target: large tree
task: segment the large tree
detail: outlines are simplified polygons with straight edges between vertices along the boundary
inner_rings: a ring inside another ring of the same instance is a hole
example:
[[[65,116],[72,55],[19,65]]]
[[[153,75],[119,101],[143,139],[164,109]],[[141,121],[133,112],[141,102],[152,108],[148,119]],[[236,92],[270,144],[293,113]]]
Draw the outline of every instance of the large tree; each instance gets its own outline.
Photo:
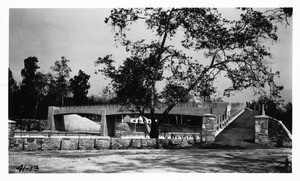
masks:
[[[68,65],[69,60],[62,56],[60,61],[55,61],[54,66],[51,66],[50,68],[53,72],[54,80],[53,78],[55,87],[52,87],[55,89],[56,95],[56,99],[55,104],[57,104],[59,100],[61,100],[61,104],[59,105],[63,106],[64,104],[64,98],[68,95],[70,94],[69,80],[71,69]]]
[[[167,84],[164,88],[162,92],[161,91],[161,95],[163,99],[163,100],[166,104],[170,104],[171,103],[175,100],[181,97],[185,89],[183,86],[171,84]],[[186,98],[181,99],[181,102],[188,102],[190,101],[195,97],[190,94],[189,94],[184,97]]]
[[[155,92],[153,93],[151,88],[152,84],[153,75],[151,69],[153,68],[150,61],[140,61],[140,58],[137,56],[130,57],[125,60],[123,65],[117,69],[111,65],[112,61],[111,54],[103,58],[99,58],[96,62],[98,64],[104,63],[107,66],[103,69],[98,71],[103,72],[106,76],[112,78],[112,83],[111,83],[113,90],[116,95],[118,103],[119,102],[127,109],[134,111],[132,108],[139,112],[143,119],[145,123],[146,129],[149,133],[150,129],[147,123],[144,115],[146,111],[151,108],[151,99],[152,95],[154,95],[153,101],[158,101],[158,96]],[[130,106],[133,103],[134,107]],[[105,88],[103,92],[106,90]]]
[[[37,85],[37,73],[39,68],[38,64],[37,66],[38,61],[37,57],[29,57],[24,60],[24,67],[21,71],[21,74],[23,78],[22,81],[20,88],[21,100],[21,106],[22,104],[21,111],[22,117],[27,118],[34,118],[35,106],[36,106],[37,98],[38,91],[36,87]]]
[[[39,59],[36,57],[29,57],[24,60],[24,68],[20,71],[23,78],[20,87],[20,91],[16,91],[18,90],[14,82],[10,71],[10,88],[16,87],[14,89],[10,89],[10,94],[16,97],[21,100],[14,100],[13,104],[10,100],[10,104],[13,105],[18,104],[20,108],[21,114],[15,116],[20,116],[26,118],[36,118],[39,105],[47,95],[49,90],[50,78],[51,74],[45,74],[38,71],[39,67],[37,64]],[[14,109],[17,109],[16,105]]]
[[[88,100],[87,96],[90,85],[89,81],[90,75],[85,74],[82,70],[79,70],[78,75],[76,75],[72,78],[70,80],[70,90],[72,91],[73,95],[73,100],[74,104],[78,105],[82,105],[86,104],[87,100]]]
[[[11,119],[19,117],[20,111],[20,96],[19,85],[18,87],[17,83],[13,77],[13,75],[10,69],[9,70],[9,87],[8,92],[9,98],[8,102],[9,106],[8,110],[9,112],[9,119]]]
[[[217,76],[221,73],[231,80],[232,84],[224,91],[224,95],[229,95],[235,91],[240,91],[249,87],[253,87],[257,93],[265,93],[264,88],[270,77],[270,69],[266,58],[271,56],[270,49],[264,42],[269,41],[275,42],[278,38],[276,33],[277,27],[272,23],[279,20],[279,11],[268,11],[262,12],[248,8],[240,8],[240,17],[236,20],[228,20],[222,17],[218,10],[213,8],[173,8],[169,9],[155,8],[136,9],[138,8],[122,9],[113,9],[109,17],[105,19],[105,22],[111,25],[115,34],[115,40],[131,52],[131,56],[124,61],[124,65],[129,60],[133,60],[145,68],[147,84],[145,84],[146,93],[152,120],[150,137],[154,138],[158,138],[158,127],[165,119],[167,115],[174,106],[185,98],[190,92],[194,95],[199,94],[212,85]],[[157,96],[156,84],[163,79],[166,79],[170,84],[183,87],[181,95],[171,101],[156,123],[154,118]],[[103,64],[106,66],[100,70],[114,82],[118,82],[129,73],[136,69],[133,63],[127,72],[122,72],[123,67],[115,68],[112,56],[97,59],[96,64]],[[134,22],[145,23],[146,27],[153,32],[153,37],[151,41],[143,39],[135,41],[126,36],[131,26]],[[187,50],[203,53],[203,57],[193,57],[187,56]],[[123,85],[130,85],[132,80],[129,76],[127,79],[123,79]],[[174,46],[174,41],[178,41],[182,46]],[[120,86],[114,86],[119,91]],[[129,99],[130,102],[134,102],[134,99]],[[136,94],[136,92],[128,92],[132,94]],[[280,17],[285,16],[284,12]]]
[[[51,82],[52,75],[48,73],[49,74],[45,74],[41,72],[37,72],[35,81],[36,83],[36,87],[35,87],[37,91],[36,96],[36,102],[34,112],[34,118],[38,117],[37,116],[37,113],[39,106],[40,103],[45,99],[48,94],[50,90],[51,84],[50,86]]]
[[[142,113],[150,107],[150,101],[152,93],[151,90],[152,77],[150,77],[151,71],[148,69],[152,68],[145,62],[140,61],[139,57],[132,57],[128,58],[124,61],[124,65],[121,66],[117,69],[111,65],[111,55],[105,56],[107,57],[97,59],[97,63],[103,63],[107,65],[107,67],[100,71],[113,80],[111,84],[114,92],[115,92],[118,99],[122,104],[126,105],[130,104],[134,104],[139,112]]]

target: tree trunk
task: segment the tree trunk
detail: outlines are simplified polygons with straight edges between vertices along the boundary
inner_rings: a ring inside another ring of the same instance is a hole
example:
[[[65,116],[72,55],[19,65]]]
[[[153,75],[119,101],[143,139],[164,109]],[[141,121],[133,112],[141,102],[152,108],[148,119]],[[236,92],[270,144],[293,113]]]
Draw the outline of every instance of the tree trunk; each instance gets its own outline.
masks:
[[[38,105],[40,103],[36,102],[34,114],[34,117],[32,118],[36,119],[36,116]]]
[[[64,96],[62,96],[62,105],[60,106],[64,106]]]
[[[151,122],[151,125],[150,138],[154,138],[158,139],[159,135],[158,125],[156,121],[155,123],[155,120]]]
[[[150,113],[151,115],[151,125],[150,138],[154,138],[158,139],[159,135],[159,131],[158,129],[159,125],[158,123],[160,122],[155,122],[155,86],[157,79],[158,67],[156,66],[155,68],[154,77],[152,84],[152,88],[151,103]],[[156,56],[154,60],[157,66],[157,62],[158,63],[160,63],[162,56],[163,52],[165,51],[164,48],[168,33],[168,29],[174,8],[172,8],[169,14],[168,19],[166,23],[166,26],[162,41],[160,47],[156,52]],[[158,142],[157,143],[158,145]]]
[[[147,122],[147,121],[144,115],[142,115],[142,117],[146,130],[146,134],[149,135],[150,135],[150,131],[151,131],[150,127]]]

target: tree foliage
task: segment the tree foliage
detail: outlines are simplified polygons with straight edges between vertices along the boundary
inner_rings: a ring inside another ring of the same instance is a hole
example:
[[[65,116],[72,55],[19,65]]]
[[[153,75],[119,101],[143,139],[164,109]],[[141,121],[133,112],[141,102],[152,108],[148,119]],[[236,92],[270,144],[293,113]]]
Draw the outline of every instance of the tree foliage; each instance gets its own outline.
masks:
[[[280,23],[284,22],[287,24],[285,25],[290,25],[289,22],[289,18],[291,18],[293,14],[293,8],[291,7],[279,7],[281,8],[276,8],[268,10],[265,12],[266,16],[270,21],[274,21]]]
[[[104,64],[104,68],[100,69],[107,76],[111,78],[113,82],[121,82],[113,85],[117,92],[122,89],[122,85],[131,86],[141,86],[140,91],[145,87],[144,96],[150,104],[150,111],[152,115],[152,123],[154,122],[155,105],[157,96],[156,83],[164,78],[172,85],[177,85],[183,88],[184,92],[178,97],[172,100],[157,123],[152,124],[153,137],[157,137],[158,133],[157,128],[164,119],[168,113],[176,104],[184,99],[189,93],[204,94],[213,91],[211,84],[222,71],[229,80],[233,83],[225,90],[224,95],[229,96],[232,92],[240,91],[249,87],[254,88],[256,92],[261,94],[265,92],[264,88],[269,79],[270,73],[269,65],[265,58],[271,57],[269,47],[265,46],[264,42],[269,41],[277,41],[277,27],[273,24],[276,18],[266,12],[262,12],[248,8],[240,8],[241,16],[236,20],[227,20],[214,8],[174,8],[170,9],[156,8],[134,8],[128,9],[120,8],[112,10],[110,16],[105,19],[105,23],[111,25],[114,32],[115,39],[131,53],[131,56],[124,61],[124,65],[117,69],[113,64],[114,61],[110,55],[103,58],[99,58],[96,64]],[[153,32],[155,38],[150,41],[143,39],[134,41],[127,37],[127,32],[130,31],[130,26],[136,22],[143,22],[149,30]],[[137,69],[135,64],[128,64],[129,61],[138,62],[140,67],[144,68],[145,73],[141,79],[143,83],[133,84],[134,77],[128,76]],[[203,53],[204,59],[195,58],[187,56],[184,49]],[[178,49],[170,43],[181,35],[179,32],[183,32],[180,42],[183,48]],[[132,94],[133,98],[128,100],[135,103],[134,97],[137,91],[131,91],[127,94]],[[123,71],[124,67],[129,67],[129,70]],[[164,72],[169,72],[169,76],[165,76]]]
[[[20,94],[19,85],[18,87],[17,83],[13,77],[13,75],[10,69],[9,70],[9,81],[8,93],[9,97],[8,101],[9,107],[9,119],[11,119],[15,117],[19,117],[20,115],[20,104],[21,106],[20,98]]]
[[[24,67],[21,71],[22,81],[20,88],[21,99],[22,103],[21,113],[24,118],[33,118],[34,116],[34,112],[37,100],[38,89],[36,88],[38,83],[37,80],[38,78],[37,71],[40,67],[36,64],[38,63],[38,59],[35,57],[29,57],[24,60]]]
[[[67,59],[63,56],[60,61],[55,61],[54,66],[52,66],[49,68],[53,71],[54,81],[55,88],[54,86],[56,94],[57,92],[56,104],[59,99],[61,100],[61,104],[59,105],[63,106],[64,104],[64,98],[70,93],[69,84],[69,80],[71,69],[67,64],[70,60]]]
[[[20,71],[23,78],[20,87],[20,92],[18,90],[10,72],[10,80],[11,88],[8,92],[16,98],[11,98],[17,102],[18,106],[14,106],[10,109],[14,112],[14,116],[11,117],[19,116],[23,118],[36,118],[37,112],[39,105],[43,99],[48,95],[49,89],[50,75],[38,71],[39,67],[37,63],[38,63],[38,59],[35,57],[29,57],[24,60],[24,68]],[[18,108],[20,111],[20,113],[17,113]],[[16,103],[9,102],[13,105]],[[21,99],[17,101],[16,99]]]
[[[62,61],[56,61],[54,66],[50,67],[53,73],[47,73],[39,72],[38,59],[37,57],[29,57],[24,60],[24,68],[20,71],[23,78],[20,87],[13,77],[11,70],[9,68],[9,89],[8,87],[9,95],[9,118],[14,120],[33,119],[47,119],[48,106],[63,105],[68,105],[81,104],[89,99],[87,97],[87,92],[90,86],[88,82],[90,76],[79,70],[78,76],[74,76],[73,79],[69,80],[71,70],[67,63],[70,61],[62,57]],[[70,89],[73,89],[74,99],[73,101],[70,97],[64,97],[70,94]],[[69,86],[71,81],[71,87]],[[60,100],[63,102],[60,104]]]
[[[9,90],[10,93],[16,92],[20,89],[19,88],[17,84],[17,83],[13,77],[13,75],[10,69],[9,70],[9,88],[8,86]]]
[[[152,77],[151,72],[151,66],[146,61],[144,62],[140,59],[136,57],[132,57],[128,58],[124,61],[124,65],[120,66],[117,70],[112,64],[113,62],[110,55],[103,58],[99,58],[96,62],[98,64],[102,64],[100,63],[106,64],[106,67],[100,71],[104,73],[108,77],[109,77],[113,80],[111,84],[118,99],[122,104],[126,105],[130,104],[134,104],[140,113],[144,113],[144,111],[150,108],[150,102],[152,93],[151,90]]]
[[[185,88],[179,85],[169,84],[167,84],[164,88],[162,92],[161,91],[162,99],[163,97],[165,103],[169,104],[173,102],[177,99],[180,98],[185,91]],[[187,94],[181,101],[182,102],[188,102],[194,97],[190,94]]]
[[[120,102],[117,100],[116,93],[112,90],[111,86],[105,86],[100,92],[98,98],[98,104],[116,104]]]
[[[252,101],[251,105],[250,103],[250,108],[254,109],[255,107],[256,109],[260,106],[264,105],[265,113],[267,115],[271,117],[282,121],[289,130],[291,133],[292,131],[292,103],[290,102],[286,103],[286,104],[281,102],[280,104],[271,97],[273,96],[267,97],[269,96],[260,96],[257,101]]]
[[[51,85],[52,75],[48,73],[49,74],[40,73],[42,72],[37,72],[36,77],[36,88],[37,92],[36,97],[36,103],[34,113],[34,117],[33,117],[35,120],[37,113],[39,104],[45,99],[48,94],[50,90]]]
[[[73,100],[74,104],[78,105],[82,105],[86,104],[88,99],[87,97],[88,91],[90,87],[90,85],[89,81],[90,75],[85,74],[82,70],[79,70],[78,75],[76,75],[72,78],[70,80],[70,90],[72,91],[73,95]]]

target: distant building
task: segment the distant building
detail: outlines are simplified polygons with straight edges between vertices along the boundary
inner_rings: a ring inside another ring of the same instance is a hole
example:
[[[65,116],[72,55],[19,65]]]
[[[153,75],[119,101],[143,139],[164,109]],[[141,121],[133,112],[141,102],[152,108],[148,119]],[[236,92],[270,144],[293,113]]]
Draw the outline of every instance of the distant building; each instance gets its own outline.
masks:
[[[143,118],[140,116],[137,118],[132,118],[128,115],[126,115],[122,120],[122,122],[126,122],[138,124],[144,124]],[[148,124],[151,124],[151,119],[149,119],[145,117]]]

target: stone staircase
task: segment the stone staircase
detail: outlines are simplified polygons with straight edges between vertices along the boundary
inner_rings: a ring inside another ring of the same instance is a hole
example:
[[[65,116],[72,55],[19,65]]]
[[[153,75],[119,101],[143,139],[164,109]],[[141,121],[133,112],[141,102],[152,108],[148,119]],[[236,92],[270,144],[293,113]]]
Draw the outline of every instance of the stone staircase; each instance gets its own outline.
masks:
[[[239,116],[230,124],[219,134],[216,136],[215,141],[213,144],[220,145],[225,145],[237,147],[248,148],[261,148],[265,147],[265,145],[254,144],[255,138],[255,116],[260,114],[259,113],[259,112],[248,109],[244,109],[246,110]]]

